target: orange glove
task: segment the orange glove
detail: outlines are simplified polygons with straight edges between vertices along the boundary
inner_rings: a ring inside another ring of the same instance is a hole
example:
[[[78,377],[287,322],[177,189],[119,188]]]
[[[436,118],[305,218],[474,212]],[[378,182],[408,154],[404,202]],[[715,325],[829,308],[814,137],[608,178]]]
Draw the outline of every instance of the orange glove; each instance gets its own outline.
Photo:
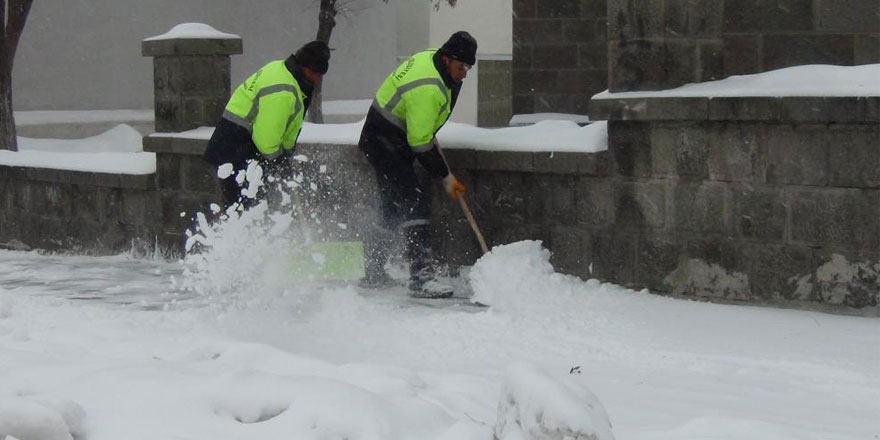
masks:
[[[461,184],[450,172],[443,180],[444,187],[446,191],[449,195],[453,201],[457,200],[459,196],[464,194],[466,190],[463,184]]]

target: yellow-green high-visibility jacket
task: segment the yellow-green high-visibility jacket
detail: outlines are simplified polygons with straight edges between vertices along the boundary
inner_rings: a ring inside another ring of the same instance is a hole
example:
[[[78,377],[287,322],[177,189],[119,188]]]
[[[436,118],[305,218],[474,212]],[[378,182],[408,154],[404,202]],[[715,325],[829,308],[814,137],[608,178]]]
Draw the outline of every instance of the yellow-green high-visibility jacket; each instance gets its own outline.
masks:
[[[445,124],[451,112],[452,91],[445,84],[433,61],[436,49],[429,49],[415,54],[402,64],[388,76],[378,90],[372,105],[386,119],[394,125],[404,130],[409,144],[414,152],[420,153],[429,150],[433,145],[432,141],[436,132]]]
[[[260,153],[268,158],[274,158],[287,151],[293,150],[303,123],[305,96],[296,80],[285,65],[283,60],[276,60],[265,65],[248,78],[235,89],[223,113],[223,117],[249,130],[253,141]]]

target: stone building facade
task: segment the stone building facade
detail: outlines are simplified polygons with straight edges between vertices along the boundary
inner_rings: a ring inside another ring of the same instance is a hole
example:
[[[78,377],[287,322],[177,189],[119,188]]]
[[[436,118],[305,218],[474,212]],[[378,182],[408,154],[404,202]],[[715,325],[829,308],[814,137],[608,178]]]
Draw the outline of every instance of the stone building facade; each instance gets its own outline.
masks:
[[[608,69],[606,35],[606,0],[515,0],[513,23],[513,78],[512,89],[514,114],[555,112],[560,113],[586,114],[591,96],[607,88]]]

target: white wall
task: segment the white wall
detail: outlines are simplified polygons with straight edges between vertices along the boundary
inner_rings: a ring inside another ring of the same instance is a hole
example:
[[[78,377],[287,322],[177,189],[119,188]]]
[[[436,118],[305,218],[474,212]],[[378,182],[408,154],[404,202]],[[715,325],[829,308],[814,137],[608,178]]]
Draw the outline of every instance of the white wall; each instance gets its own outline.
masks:
[[[244,2],[236,0],[39,0],[34,3],[16,56],[13,77],[13,97],[16,110],[113,109],[145,109],[153,107],[152,59],[141,55],[141,39],[167,32],[174,25],[185,22],[201,22],[243,38],[244,54],[232,56],[232,82],[234,87],[254,70],[269,60],[283,58],[316,35],[318,9],[316,0],[262,0],[258,2]],[[328,99],[370,98],[387,71],[396,61],[397,36],[396,29],[397,16],[392,5],[378,0],[358,0],[351,5],[358,10],[346,18],[340,17],[331,39],[332,55],[330,71],[326,77],[325,92]]]
[[[204,22],[221,31],[241,35],[245,53],[232,57],[232,87],[267,61],[285,57],[302,44],[313,39],[317,28],[318,0],[261,0],[257,3],[234,0],[39,0],[34,2],[16,58],[13,76],[13,97],[16,110],[117,109],[150,109],[153,105],[152,58],[141,56],[141,40],[167,31],[178,23]],[[370,99],[384,77],[398,64],[398,58],[428,47],[438,47],[455,31],[463,29],[473,34],[479,42],[479,57],[511,56],[512,48],[512,0],[460,0],[454,9],[444,4],[436,13],[428,0],[351,0],[352,14],[338,18],[330,44],[333,49],[330,70],[325,78],[324,90],[327,99]],[[476,67],[469,75],[453,117],[455,121],[476,123]]]
[[[432,11],[429,29],[429,42],[431,47],[440,47],[452,33],[461,30],[468,31],[478,41],[478,63],[469,74],[463,85],[460,97],[451,120],[476,125],[477,121],[477,99],[479,59],[510,59],[512,55],[512,0],[459,0],[454,8],[443,4],[437,12]]]

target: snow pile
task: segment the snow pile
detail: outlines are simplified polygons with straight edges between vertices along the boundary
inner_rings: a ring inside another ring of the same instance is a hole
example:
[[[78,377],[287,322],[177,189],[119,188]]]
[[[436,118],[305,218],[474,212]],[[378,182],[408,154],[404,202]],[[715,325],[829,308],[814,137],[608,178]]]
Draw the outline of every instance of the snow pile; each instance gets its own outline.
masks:
[[[607,123],[603,121],[581,127],[576,122],[565,120],[544,120],[533,125],[492,129],[476,127],[468,124],[449,122],[438,132],[437,139],[442,148],[459,149],[472,149],[484,151],[543,152],[599,152],[607,149]],[[304,143],[351,145],[357,143],[364,120],[357,123],[343,124],[315,124],[305,123],[298,142]]]
[[[38,400],[20,397],[8,398],[0,398],[0,439],[10,436],[20,440],[78,440],[86,438],[82,427],[85,413],[79,405],[69,400],[52,401]]]
[[[605,409],[596,397],[587,387],[577,369],[561,374],[552,374],[537,366],[524,363],[517,363],[508,369],[498,407],[498,416],[495,428],[495,436],[499,440],[614,440],[609,419]]]
[[[156,169],[155,153],[143,153],[142,136],[137,130],[125,124],[121,124],[108,131],[93,137],[69,140],[49,139],[38,139],[19,137],[19,151],[0,150],[0,165],[105,173],[116,173],[141,175],[155,173]]]
[[[514,313],[530,311],[555,309],[561,301],[566,301],[574,294],[583,290],[583,283],[575,277],[556,273],[550,262],[550,252],[542,246],[542,241],[522,241],[510,244],[495,246],[491,251],[480,258],[469,272],[469,280],[474,292],[472,300],[491,305],[493,309]]]
[[[82,139],[63,140],[51,139],[19,138],[19,151],[62,153],[143,153],[142,136],[137,130],[126,124],[120,124],[100,135]]]

